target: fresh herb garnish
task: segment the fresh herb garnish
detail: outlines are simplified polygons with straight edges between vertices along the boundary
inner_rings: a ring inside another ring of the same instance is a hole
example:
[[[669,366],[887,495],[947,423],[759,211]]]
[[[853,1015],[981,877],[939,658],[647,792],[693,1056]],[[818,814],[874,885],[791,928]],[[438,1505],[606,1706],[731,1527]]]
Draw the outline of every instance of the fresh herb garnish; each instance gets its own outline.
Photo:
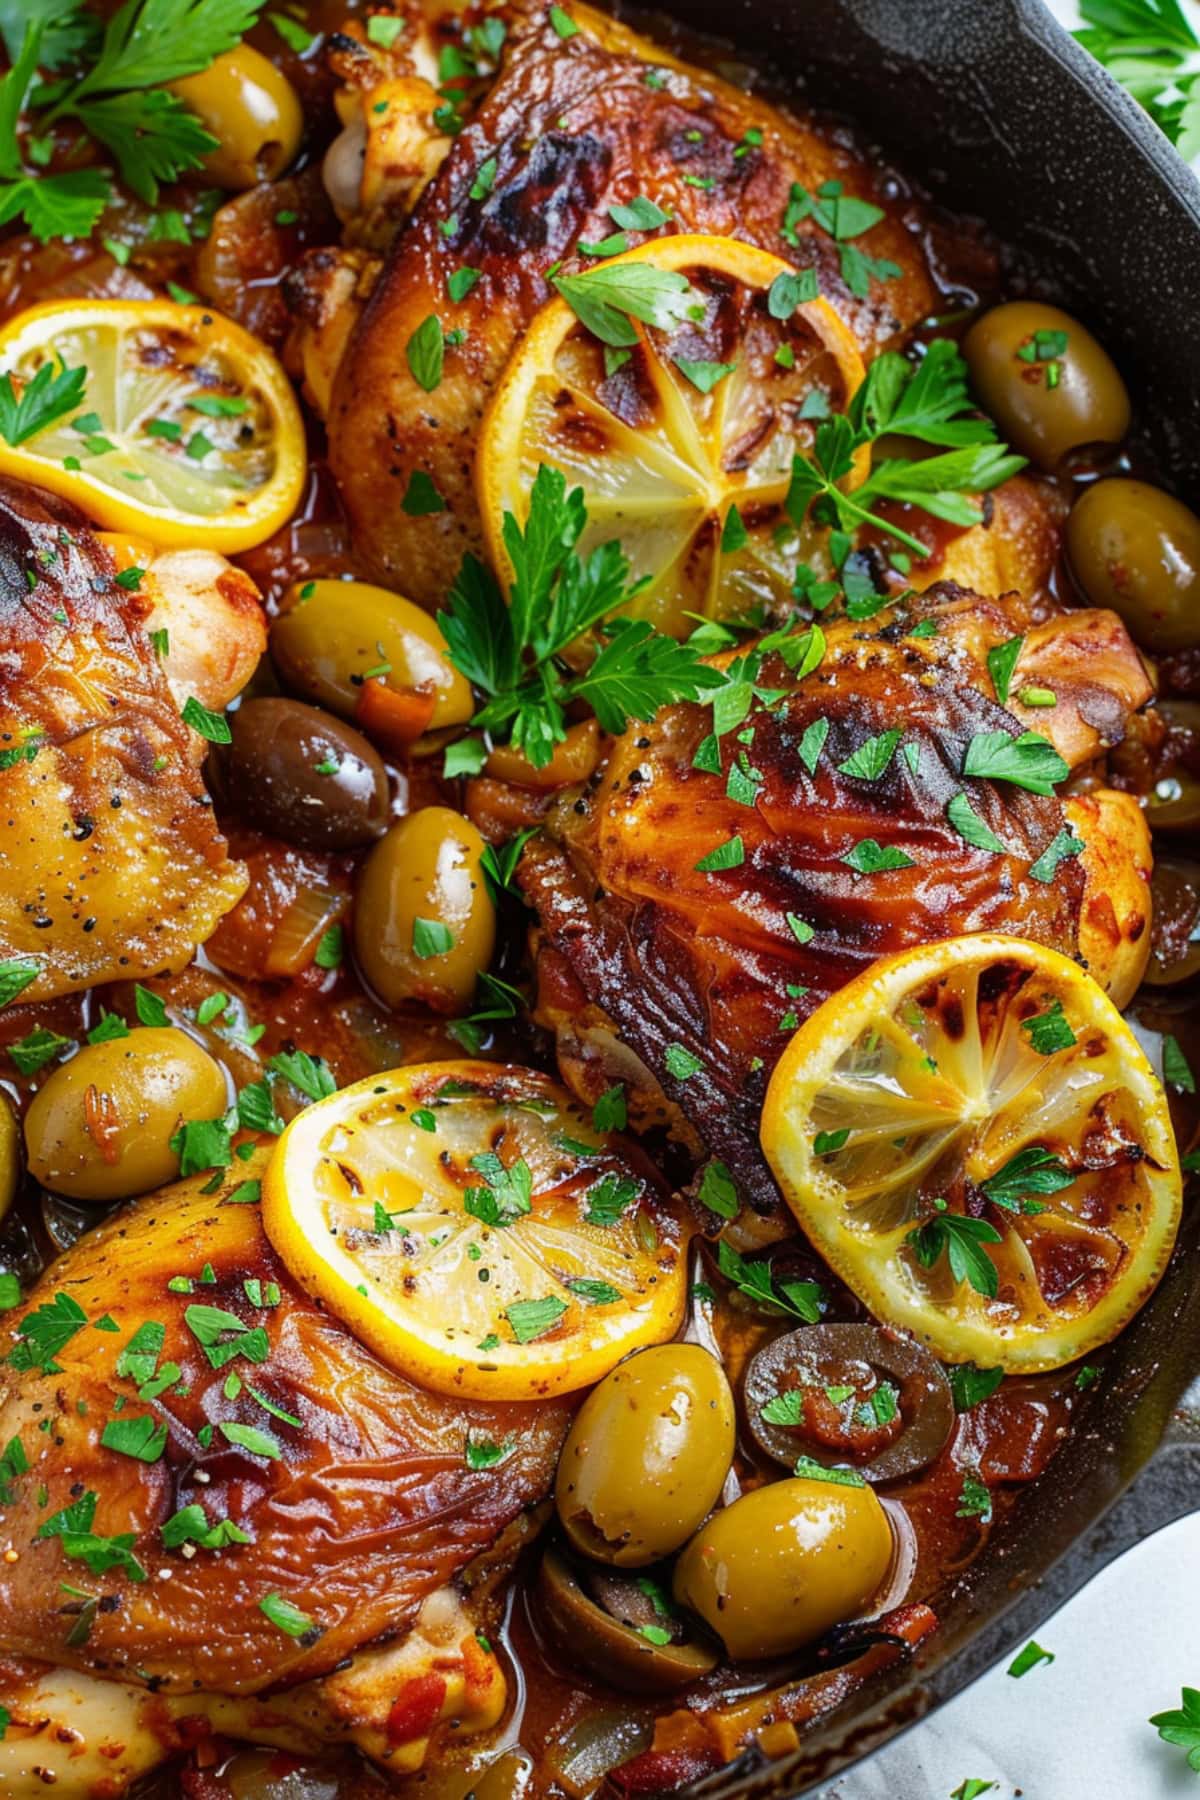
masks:
[[[446,610],[437,616],[453,663],[487,698],[474,723],[511,742],[537,767],[544,767],[566,734],[565,707],[576,698],[588,702],[606,731],[620,733],[631,718],[652,719],[661,706],[723,685],[725,678],[685,645],[654,631],[646,621],[621,619],[607,625],[605,642],[588,670],[572,676],[560,659],[567,647],[630,598],[628,563],[616,542],[601,543],[584,559],[575,550],[587,522],[582,490],[568,492],[563,474],[542,464],[532,487],[528,522],[523,530],[511,514],[504,516],[504,541],[515,575],[508,606],[488,569],[474,557],[465,557]]]
[[[1188,161],[1200,154],[1200,72],[1196,60],[1200,40],[1177,0],[1080,0],[1079,13],[1085,25],[1073,34],[1140,103]]]
[[[933,1269],[943,1255],[947,1256],[952,1276],[958,1282],[967,1281],[978,1293],[990,1299],[997,1295],[999,1283],[998,1271],[985,1245],[1001,1241],[1001,1233],[986,1220],[967,1217],[947,1211],[940,1211],[931,1218],[908,1232],[906,1238],[920,1264],[927,1269]]]
[[[1181,1707],[1152,1716],[1148,1722],[1157,1730],[1161,1740],[1187,1751],[1187,1762],[1194,1771],[1200,1774],[1200,1690],[1184,1687],[1181,1693]]]
[[[1043,1663],[1050,1664],[1054,1662],[1056,1656],[1042,1647],[1032,1639],[1014,1658],[1006,1670],[1009,1676],[1019,1679]]]
[[[760,1306],[788,1313],[808,1324],[819,1323],[825,1295],[819,1284],[812,1281],[775,1280],[770,1259],[749,1260],[722,1238],[717,1245],[718,1266],[721,1272],[740,1292]]]

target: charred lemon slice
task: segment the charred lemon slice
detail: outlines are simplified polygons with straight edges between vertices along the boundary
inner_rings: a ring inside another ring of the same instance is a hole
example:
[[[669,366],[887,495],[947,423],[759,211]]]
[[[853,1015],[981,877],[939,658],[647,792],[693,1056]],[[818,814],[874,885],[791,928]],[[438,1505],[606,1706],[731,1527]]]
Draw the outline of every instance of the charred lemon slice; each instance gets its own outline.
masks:
[[[506,511],[524,525],[537,466],[546,462],[585,492],[588,522],[579,551],[616,538],[645,587],[630,610],[678,636],[692,628],[688,615],[729,616],[789,594],[806,544],[784,509],[795,455],[808,449],[821,418],[844,410],[865,372],[854,338],[825,300],[796,301],[803,289],[796,271],[778,257],[733,238],[681,235],[650,242],[577,278],[584,284],[637,264],[685,278],[693,293],[684,317],[668,330],[629,321],[633,344],[616,350],[593,334],[565,298],[544,305],[520,341],[487,409],[477,455],[477,490],[490,553],[500,573],[512,578],[501,530]]]
[[[0,472],[36,483],[74,502],[91,520],[109,529],[145,536],[156,546],[204,547],[231,554],[260,543],[282,525],[296,508],[306,474],[303,422],[289,382],[275,355],[235,323],[202,306],[162,301],[83,300],[48,303],[21,313],[0,332],[0,368],[22,395],[43,369],[87,370],[80,403],[15,446],[0,441]]]
[[[683,1237],[651,1172],[597,1132],[559,1086],[531,1070],[467,1061],[407,1067],[358,1082],[306,1110],[283,1132],[263,1183],[264,1220],[269,1237],[295,1280],[347,1324],[385,1361],[433,1391],[476,1398],[531,1399],[594,1385],[631,1349],[671,1338],[683,1314],[686,1275]]]
[[[915,1335],[946,1360],[1034,1372],[1067,1364],[1114,1336],[1145,1301],[1166,1267],[1180,1215],[1181,1177],[1165,1096],[1133,1034],[1098,985],[1063,955],[1016,938],[984,934],[948,940],[883,959],[824,1003],[794,1036],[773,1074],[762,1119],[763,1149],[793,1211],[816,1247],[879,1319]]]

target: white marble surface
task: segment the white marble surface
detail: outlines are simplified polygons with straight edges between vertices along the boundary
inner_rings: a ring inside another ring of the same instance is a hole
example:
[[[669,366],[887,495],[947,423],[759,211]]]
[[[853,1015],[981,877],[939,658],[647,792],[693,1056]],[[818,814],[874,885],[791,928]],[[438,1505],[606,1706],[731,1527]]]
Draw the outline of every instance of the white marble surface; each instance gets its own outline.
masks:
[[[1182,1685],[1200,1687],[1200,1512],[1145,1540],[1103,1572],[1037,1631],[1037,1642],[1056,1657],[1017,1680],[1006,1673],[1008,1657],[957,1698],[868,1761],[822,1790],[819,1800],[949,1800],[970,1777],[995,1783],[982,1800],[1190,1800],[1200,1800],[1200,1777],[1189,1769],[1184,1751],[1164,1744],[1147,1722],[1151,1714],[1178,1707]],[[1075,0],[1048,0],[1051,9],[1068,28],[1080,23]],[[1200,3],[1183,0],[1184,8],[1200,27]]]
[[[1162,1743],[1147,1721],[1150,1715],[1179,1706],[1181,1686],[1200,1686],[1200,1514],[1193,1514],[1147,1539],[1113,1563],[1037,1631],[1037,1642],[1056,1657],[1018,1679],[1006,1674],[1007,1658],[950,1703],[871,1759],[822,1790],[819,1800],[948,1800],[969,1776],[995,1783],[986,1800],[1200,1800],[1200,1776],[1188,1769],[1185,1752]]]

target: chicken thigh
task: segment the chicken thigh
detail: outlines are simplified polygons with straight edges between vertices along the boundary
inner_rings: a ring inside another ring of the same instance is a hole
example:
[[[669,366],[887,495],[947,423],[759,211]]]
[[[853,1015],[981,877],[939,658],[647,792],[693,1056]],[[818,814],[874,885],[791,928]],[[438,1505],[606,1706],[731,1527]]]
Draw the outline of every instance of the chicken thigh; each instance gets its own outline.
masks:
[[[521,883],[538,920],[541,1019],[557,1032],[560,1068],[585,1099],[622,1078],[641,1091],[643,1119],[665,1111],[694,1152],[720,1155],[754,1204],[771,1211],[777,1194],[758,1145],[758,1120],[771,1070],[790,1034],[826,997],[881,955],[937,939],[986,930],[1013,933],[1080,958],[1122,1004],[1133,994],[1148,955],[1150,846],[1137,803],[1105,788],[1073,800],[1006,780],[964,776],[967,746],[996,732],[1003,746],[1030,722],[1060,757],[1059,778],[1120,736],[1125,720],[1151,693],[1143,663],[1115,615],[1074,612],[1030,634],[1021,680],[1053,666],[1059,702],[1029,722],[997,704],[986,652],[1021,631],[1028,611],[1014,595],[995,603],[946,585],[860,625],[842,616],[829,624],[823,661],[798,683],[778,652],[765,659],[743,730],[724,736],[716,769],[713,707],[679,704],[620,738],[584,795],[570,789],[523,855]],[[680,1051],[699,1061],[695,1072],[678,1075]],[[712,856],[736,840],[740,857]]]

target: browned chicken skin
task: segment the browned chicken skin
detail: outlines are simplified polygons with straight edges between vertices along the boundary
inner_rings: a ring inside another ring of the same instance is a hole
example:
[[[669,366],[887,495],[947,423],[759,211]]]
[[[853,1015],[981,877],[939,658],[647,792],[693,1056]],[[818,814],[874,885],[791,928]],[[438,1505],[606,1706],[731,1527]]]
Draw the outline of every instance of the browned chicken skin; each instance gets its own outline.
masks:
[[[438,1399],[381,1365],[348,1330],[297,1293],[264,1236],[257,1206],[228,1199],[259,1166],[240,1164],[214,1195],[199,1178],[143,1199],[82,1239],[28,1297],[20,1317],[62,1292],[84,1310],[89,1321],[57,1353],[58,1373],[4,1371],[0,1379],[0,1444],[19,1437],[29,1464],[3,1514],[3,1544],[17,1553],[0,1561],[0,1649],[132,1681],[150,1681],[164,1697],[204,1689],[232,1697],[322,1677],[360,1647],[407,1631],[423,1603],[548,1489],[568,1416],[566,1405],[475,1405]],[[92,1492],[97,1496],[90,1531],[103,1536],[128,1533],[148,1579],[135,1580],[119,1567],[97,1575],[65,1555],[60,1537],[40,1535],[46,1521]],[[215,1368],[184,1316],[195,1305],[220,1308],[267,1332],[271,1356],[261,1367],[241,1355]],[[161,1524],[187,1505],[201,1505],[211,1524],[228,1517],[252,1541],[188,1556],[162,1547]],[[115,1368],[133,1333],[148,1320],[166,1327],[158,1366],[175,1363],[181,1372],[160,1397],[140,1400],[137,1380]],[[110,1418],[171,1420],[167,1450],[151,1464],[100,1445]],[[270,1430],[282,1449],[276,1461],[225,1440],[219,1421]],[[514,1447],[500,1466],[472,1474],[463,1461],[467,1433]],[[263,1612],[260,1602],[279,1593],[313,1620],[313,1630],[289,1636]],[[76,1615],[63,1581],[103,1595],[87,1635],[70,1633]],[[244,1289],[247,1279],[280,1286],[277,1305],[254,1305]],[[300,1429],[276,1421],[246,1390],[250,1387],[303,1421]],[[232,1401],[223,1391],[231,1372],[246,1384]],[[194,1292],[171,1293],[169,1279],[190,1276]],[[207,1448],[198,1434],[215,1425]]]
[[[982,930],[1010,932],[1093,962],[1100,981],[1132,992],[1145,956],[1149,912],[1146,832],[1104,859],[1103,887],[1121,910],[1116,936],[1088,931],[1089,856],[1101,854],[1111,822],[1095,808],[1093,850],[1061,861],[1048,881],[1030,868],[1073,821],[1072,802],[961,774],[967,743],[980,732],[1018,733],[1018,724],[990,695],[986,650],[1022,629],[1020,601],[998,604],[945,586],[859,626],[844,618],[829,623],[825,660],[797,687],[779,656],[767,658],[760,685],[788,692],[781,706],[751,711],[752,740],[725,739],[721,776],[694,766],[697,749],[713,728],[711,708],[678,705],[620,738],[585,795],[568,794],[524,854],[520,881],[539,918],[542,1016],[559,1031],[560,1064],[587,1091],[587,1042],[618,1037],[652,1073],[691,1128],[692,1143],[725,1159],[748,1199],[769,1210],[776,1192],[758,1146],[758,1119],[771,1068],[798,1022],[876,957],[921,943]],[[1083,658],[1075,691],[1037,722],[1067,749],[1084,736],[1079,710],[1106,711],[1106,742],[1150,691],[1144,669],[1122,626],[1108,614],[1076,614],[1069,622],[1077,637],[1105,643],[1108,657]],[[882,777],[863,780],[838,769],[865,741],[898,726],[903,738]],[[946,806],[964,790],[979,819],[1008,847],[1004,856],[972,847],[947,819]],[[911,857],[911,866],[859,874],[843,858],[865,839]],[[725,773],[743,752],[757,789],[752,805],[727,795]],[[729,870],[698,871],[697,861],[738,835],[745,861]],[[671,1074],[666,1052],[674,1044],[702,1060],[701,1071],[681,1079]],[[822,719],[829,729],[816,761],[804,733]],[[613,1080],[620,1054],[596,1057],[596,1079]],[[936,623],[933,636],[909,636],[921,617]],[[1128,886],[1112,884],[1119,864]]]
[[[74,509],[39,490],[0,480],[0,746],[13,760],[0,774],[0,884],[7,898],[0,912],[0,959],[29,959],[40,971],[22,998],[34,1001],[109,980],[179,969],[243,893],[247,872],[229,858],[198,771],[204,743],[187,727],[143,623],[147,603],[115,582],[113,564]]]
[[[920,244],[899,206],[856,243],[900,272],[858,299],[843,280],[836,243],[805,221],[792,248],[780,234],[793,182],[812,190],[830,179],[884,204],[873,169],[842,147],[706,73],[675,62],[646,40],[583,6],[574,10],[583,29],[564,42],[540,5],[511,37],[503,69],[400,235],[345,354],[335,383],[330,421],[331,460],[350,514],[358,551],[381,580],[431,608],[444,600],[465,551],[482,549],[472,465],[482,409],[525,325],[552,293],[546,272],[573,254],[580,239],[599,240],[613,230],[608,208],[644,194],[672,213],[675,231],[737,236],[818,271],[822,289],[869,355],[932,310],[935,294]],[[432,395],[421,390],[406,365],[403,348],[420,323],[434,312],[468,336],[447,353],[444,377]],[[399,504],[417,470],[431,476],[447,507],[434,517],[411,518]],[[446,278],[466,264],[482,276],[462,306],[446,304]],[[493,180],[480,184],[479,171],[494,163]],[[658,85],[647,85],[649,69],[660,70]]]

